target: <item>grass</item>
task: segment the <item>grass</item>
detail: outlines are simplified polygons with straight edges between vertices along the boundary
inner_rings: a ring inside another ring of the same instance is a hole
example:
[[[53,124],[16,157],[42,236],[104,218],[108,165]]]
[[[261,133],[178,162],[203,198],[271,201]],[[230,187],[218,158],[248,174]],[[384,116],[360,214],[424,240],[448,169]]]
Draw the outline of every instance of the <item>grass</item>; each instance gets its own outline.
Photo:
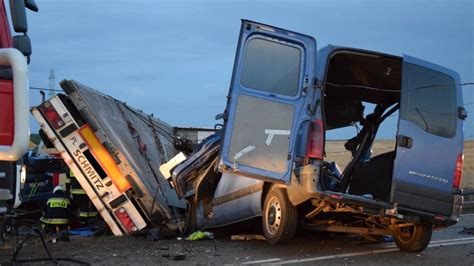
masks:
[[[463,174],[462,187],[467,188],[474,189],[474,140],[466,140],[464,143],[464,161]],[[340,168],[343,169],[347,164],[351,158],[351,154],[344,149],[344,145],[345,141],[328,141],[326,144],[326,153],[328,161],[336,161]],[[395,140],[377,140],[373,147],[373,155],[378,155],[390,151],[394,150],[395,144]]]

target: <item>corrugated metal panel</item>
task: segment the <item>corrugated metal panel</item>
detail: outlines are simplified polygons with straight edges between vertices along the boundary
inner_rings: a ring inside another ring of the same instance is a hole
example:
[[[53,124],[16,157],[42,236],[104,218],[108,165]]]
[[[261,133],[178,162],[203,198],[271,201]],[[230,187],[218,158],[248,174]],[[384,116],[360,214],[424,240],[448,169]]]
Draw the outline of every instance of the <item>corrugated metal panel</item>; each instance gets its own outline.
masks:
[[[150,218],[163,216],[170,218],[171,214],[169,206],[185,208],[185,203],[179,200],[174,190],[162,175],[159,170],[160,165],[170,159],[178,153],[174,146],[174,138],[173,127],[156,118],[130,106],[125,103],[106,95],[75,81],[62,81],[61,86],[87,123],[92,127],[100,141],[107,147],[112,154],[121,161],[119,165],[123,173],[129,173],[133,180],[143,192],[144,196],[139,199],[139,203]]]

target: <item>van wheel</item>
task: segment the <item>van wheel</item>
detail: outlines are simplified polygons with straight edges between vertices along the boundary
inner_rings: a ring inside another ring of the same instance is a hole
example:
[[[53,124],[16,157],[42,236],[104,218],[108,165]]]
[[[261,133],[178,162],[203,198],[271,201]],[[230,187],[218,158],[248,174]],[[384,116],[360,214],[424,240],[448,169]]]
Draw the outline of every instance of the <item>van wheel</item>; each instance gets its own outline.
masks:
[[[291,204],[284,189],[272,187],[266,196],[264,203],[263,214],[263,232],[267,241],[272,244],[277,244],[286,243],[294,237],[297,226],[297,208]]]
[[[398,248],[403,251],[414,252],[419,252],[424,250],[428,245],[431,239],[433,228],[433,224],[419,224],[414,226],[403,228],[402,230],[406,233],[410,233],[406,236],[394,235],[394,240]]]

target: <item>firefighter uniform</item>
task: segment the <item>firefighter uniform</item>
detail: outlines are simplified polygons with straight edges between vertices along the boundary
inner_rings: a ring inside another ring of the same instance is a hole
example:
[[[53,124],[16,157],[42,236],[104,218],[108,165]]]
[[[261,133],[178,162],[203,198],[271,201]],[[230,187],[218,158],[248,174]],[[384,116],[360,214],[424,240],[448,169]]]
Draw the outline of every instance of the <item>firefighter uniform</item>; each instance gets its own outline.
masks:
[[[80,220],[83,225],[87,225],[89,222],[97,217],[97,211],[85,192],[82,188],[77,180],[74,176],[72,172],[70,172],[71,189],[71,193],[73,202],[74,209],[77,210],[78,214]]]
[[[53,195],[48,199],[44,210],[43,215],[40,219],[41,223],[43,224],[43,228],[47,231],[58,231],[64,229],[68,229],[71,221],[71,202],[61,186],[57,186],[53,191]]]

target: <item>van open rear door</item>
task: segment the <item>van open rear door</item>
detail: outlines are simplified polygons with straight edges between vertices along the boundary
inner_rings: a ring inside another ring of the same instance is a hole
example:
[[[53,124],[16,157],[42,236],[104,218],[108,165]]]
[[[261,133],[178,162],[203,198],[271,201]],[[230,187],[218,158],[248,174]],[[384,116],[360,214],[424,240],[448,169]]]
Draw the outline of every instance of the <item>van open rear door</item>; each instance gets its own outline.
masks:
[[[399,207],[404,207],[444,216],[451,216],[454,197],[452,192],[459,187],[460,177],[459,164],[462,164],[463,140],[463,124],[462,93],[459,75],[451,70],[411,57],[405,56],[403,60],[402,77],[402,89],[397,141],[397,148],[392,186],[392,202],[399,203]]]
[[[311,88],[314,81],[314,64],[316,56],[316,41],[311,37],[297,33],[249,21],[243,20],[242,23],[225,116],[225,128],[223,144],[219,166],[222,171],[237,172],[254,178],[290,182],[293,160],[295,155],[294,150],[298,128],[301,121],[307,114],[305,106],[305,95],[307,88]]]

